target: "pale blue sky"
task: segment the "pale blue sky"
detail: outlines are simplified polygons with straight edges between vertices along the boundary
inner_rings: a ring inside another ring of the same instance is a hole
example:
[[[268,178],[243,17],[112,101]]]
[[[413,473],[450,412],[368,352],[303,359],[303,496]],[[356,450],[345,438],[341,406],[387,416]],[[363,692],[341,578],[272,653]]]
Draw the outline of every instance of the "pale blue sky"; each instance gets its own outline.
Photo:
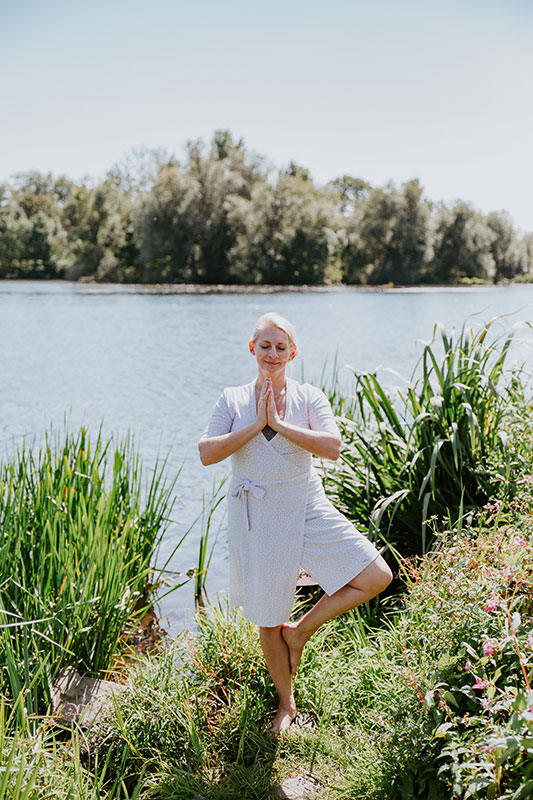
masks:
[[[485,212],[506,207],[519,227],[533,231],[533,3],[528,0],[349,0],[270,0],[262,3],[240,0],[173,0],[0,0],[0,181],[19,171],[35,168],[77,178],[87,174],[97,178],[135,146],[164,147],[180,157],[186,140],[200,137],[208,141],[217,128],[227,128],[278,167],[293,159],[307,167],[320,184],[347,172],[376,184],[419,177],[431,200],[464,198]]]

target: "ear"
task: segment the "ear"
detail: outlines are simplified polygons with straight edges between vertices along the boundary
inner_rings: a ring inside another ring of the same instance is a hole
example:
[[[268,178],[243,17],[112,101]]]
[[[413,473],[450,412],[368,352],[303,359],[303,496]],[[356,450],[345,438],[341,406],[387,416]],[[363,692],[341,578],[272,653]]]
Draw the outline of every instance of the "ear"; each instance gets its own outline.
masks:
[[[296,355],[297,350],[296,346],[293,346],[290,353],[289,360],[292,360]]]
[[[253,340],[250,340],[249,343],[249,350],[252,355],[255,355],[254,346]]]

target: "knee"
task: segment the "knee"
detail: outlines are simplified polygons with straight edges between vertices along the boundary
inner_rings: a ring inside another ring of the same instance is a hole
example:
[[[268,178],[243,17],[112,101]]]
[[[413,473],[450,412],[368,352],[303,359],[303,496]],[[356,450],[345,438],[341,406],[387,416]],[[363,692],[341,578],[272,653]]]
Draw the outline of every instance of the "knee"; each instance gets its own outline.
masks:
[[[267,640],[276,639],[280,637],[281,631],[281,625],[272,627],[268,627],[260,626],[259,631],[261,640]]]
[[[389,586],[393,579],[393,574],[391,570],[385,561],[381,558],[381,563],[377,565],[376,584],[376,593],[380,593],[386,589]]]
[[[374,596],[384,591],[391,582],[393,578],[392,571],[382,557],[378,556],[369,566],[365,568],[361,574],[348,584],[350,585]]]

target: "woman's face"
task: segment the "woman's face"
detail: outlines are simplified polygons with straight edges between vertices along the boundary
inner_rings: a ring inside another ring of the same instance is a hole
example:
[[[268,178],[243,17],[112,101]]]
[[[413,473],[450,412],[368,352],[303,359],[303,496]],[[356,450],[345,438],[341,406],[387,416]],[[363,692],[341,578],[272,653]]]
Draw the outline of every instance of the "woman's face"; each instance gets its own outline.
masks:
[[[255,356],[258,364],[259,371],[263,373],[266,377],[272,377],[276,374],[283,373],[287,364],[291,359],[291,352],[292,348],[286,333],[275,326],[270,324],[261,329],[257,338],[252,346],[252,352]]]

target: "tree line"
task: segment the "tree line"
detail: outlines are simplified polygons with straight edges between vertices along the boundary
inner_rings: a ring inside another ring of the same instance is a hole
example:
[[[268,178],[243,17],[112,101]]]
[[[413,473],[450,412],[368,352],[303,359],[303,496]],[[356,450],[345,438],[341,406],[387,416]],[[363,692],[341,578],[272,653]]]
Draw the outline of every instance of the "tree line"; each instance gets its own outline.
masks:
[[[418,180],[375,187],[359,177],[344,175],[321,187],[314,183],[308,171],[292,161],[286,169],[276,170],[261,156],[247,150],[242,140],[236,141],[228,131],[217,131],[207,147],[202,141],[189,142],[182,162],[162,149],[136,151],[110,169],[103,180],[74,182],[65,177],[31,171],[15,175],[10,182],[0,185],[0,278],[56,278],[139,283],[316,284],[341,281],[353,285],[444,283],[533,279],[533,234],[518,235],[507,212],[497,211],[484,215],[465,202],[450,204],[428,200]]]

